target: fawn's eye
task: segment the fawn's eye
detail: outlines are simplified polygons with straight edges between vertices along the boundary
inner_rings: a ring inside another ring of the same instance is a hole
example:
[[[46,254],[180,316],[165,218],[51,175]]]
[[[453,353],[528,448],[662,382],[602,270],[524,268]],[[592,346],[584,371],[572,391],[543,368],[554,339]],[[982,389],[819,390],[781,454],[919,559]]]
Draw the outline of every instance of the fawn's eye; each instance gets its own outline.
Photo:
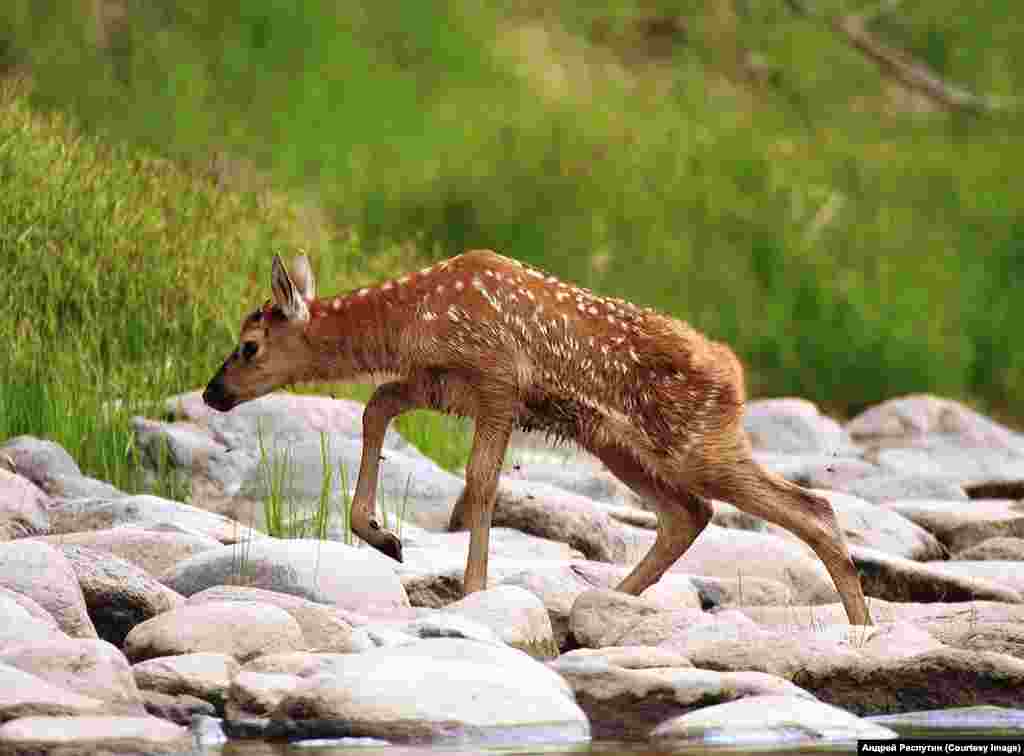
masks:
[[[258,350],[258,344],[254,341],[247,341],[243,343],[241,351],[243,357],[248,360],[254,357]]]

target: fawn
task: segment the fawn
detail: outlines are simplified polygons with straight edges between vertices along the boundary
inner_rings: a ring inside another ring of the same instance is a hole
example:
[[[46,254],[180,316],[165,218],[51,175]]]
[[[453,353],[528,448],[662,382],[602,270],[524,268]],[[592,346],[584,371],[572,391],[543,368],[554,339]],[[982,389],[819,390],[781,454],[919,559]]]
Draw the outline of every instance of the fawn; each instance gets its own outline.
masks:
[[[210,382],[203,396],[208,405],[223,412],[284,385],[307,381],[383,380],[364,409],[362,457],[351,511],[351,530],[380,551],[401,561],[401,541],[377,523],[374,504],[384,431],[395,416],[420,407],[476,419],[464,489],[451,515],[451,528],[472,530],[464,583],[466,594],[486,587],[489,531],[500,469],[513,428],[538,431],[573,442],[597,456],[622,482],[657,506],[656,543],[617,588],[635,596],[651,585],[682,555],[712,518],[712,497],[787,528],[811,546],[831,574],[851,624],[872,624],[860,582],[829,501],[757,465],[741,422],[745,395],[742,367],[730,348],[705,338],[686,323],[619,299],[602,297],[491,251],[477,249],[373,287],[317,300],[313,274],[306,256],[297,257],[290,274],[276,255],[272,267],[273,300],[243,319],[239,344]]]

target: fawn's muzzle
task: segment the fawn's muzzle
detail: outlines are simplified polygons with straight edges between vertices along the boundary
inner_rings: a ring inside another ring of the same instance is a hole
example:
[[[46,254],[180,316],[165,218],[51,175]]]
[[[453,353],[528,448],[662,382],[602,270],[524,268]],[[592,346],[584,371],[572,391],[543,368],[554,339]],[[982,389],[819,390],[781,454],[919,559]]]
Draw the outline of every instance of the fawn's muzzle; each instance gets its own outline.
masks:
[[[219,372],[210,382],[203,393],[203,400],[209,406],[220,411],[228,411],[238,404],[237,400],[225,387]]]

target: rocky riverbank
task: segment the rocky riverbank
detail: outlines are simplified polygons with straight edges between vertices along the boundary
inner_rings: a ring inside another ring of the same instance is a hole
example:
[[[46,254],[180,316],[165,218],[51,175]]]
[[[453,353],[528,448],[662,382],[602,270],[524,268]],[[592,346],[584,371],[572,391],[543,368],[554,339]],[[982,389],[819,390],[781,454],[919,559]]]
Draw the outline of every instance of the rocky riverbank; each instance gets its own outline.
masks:
[[[250,402],[227,414],[214,413],[193,392],[167,401],[167,418],[134,420],[140,461],[191,493],[190,503],[126,492],[82,475],[74,459],[53,442],[24,436],[0,442],[0,752],[34,753],[72,744],[81,752],[173,753],[235,737],[368,738],[389,742],[574,742],[593,737],[698,742],[810,742],[895,737],[892,728],[934,709],[962,729],[993,721],[1007,731],[1024,733],[1024,649],[1024,437],[954,402],[930,396],[894,398],[841,425],[798,398],[750,402],[745,421],[760,462],[830,498],[853,552],[877,626],[849,627],[828,574],[809,549],[788,533],[717,501],[714,521],[674,568],[639,598],[610,590],[654,541],[654,515],[598,463],[580,453],[518,438],[502,480],[492,533],[489,589],[463,598],[461,580],[469,534],[442,531],[462,483],[391,432],[385,447],[380,496],[405,544],[402,565],[369,548],[346,544],[336,520],[327,540],[265,536],[261,502],[275,485],[267,467],[279,461],[295,521],[316,510],[330,465],[332,501],[342,501],[340,468],[358,469],[361,406],[353,402],[280,394]]]

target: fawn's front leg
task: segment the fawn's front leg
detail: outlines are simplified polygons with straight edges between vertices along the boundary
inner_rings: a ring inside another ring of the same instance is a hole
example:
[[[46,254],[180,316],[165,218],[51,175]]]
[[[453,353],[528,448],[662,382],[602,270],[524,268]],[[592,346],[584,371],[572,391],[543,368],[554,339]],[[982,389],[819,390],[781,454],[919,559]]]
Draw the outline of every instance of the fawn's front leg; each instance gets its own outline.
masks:
[[[393,382],[379,386],[364,409],[362,452],[357,484],[351,508],[350,522],[352,531],[361,538],[385,554],[402,562],[402,545],[398,537],[382,528],[376,518],[376,495],[381,452],[387,427],[393,418],[420,405],[415,396],[416,392],[409,382]]]
[[[500,470],[508,445],[513,425],[514,413],[509,407],[483,405],[476,418],[474,439],[466,472],[466,484],[452,517],[454,525],[469,528],[471,532],[469,550],[464,578],[464,592],[468,594],[486,588],[489,539],[489,534]]]

